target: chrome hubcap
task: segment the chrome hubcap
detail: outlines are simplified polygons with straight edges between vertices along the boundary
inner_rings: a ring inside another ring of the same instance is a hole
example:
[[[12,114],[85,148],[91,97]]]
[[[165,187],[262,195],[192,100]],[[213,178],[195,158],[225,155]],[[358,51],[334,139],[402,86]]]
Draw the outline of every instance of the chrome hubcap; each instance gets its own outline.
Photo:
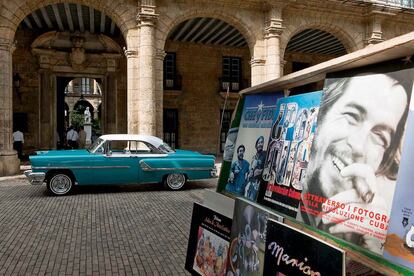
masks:
[[[60,174],[53,176],[52,180],[51,178],[50,186],[52,190],[55,194],[64,194],[68,192],[71,189],[72,183],[71,179],[66,175],[64,174]]]
[[[169,176],[168,174],[167,180],[168,186],[172,189],[179,189],[184,185],[185,181],[185,176],[182,174],[170,174]]]

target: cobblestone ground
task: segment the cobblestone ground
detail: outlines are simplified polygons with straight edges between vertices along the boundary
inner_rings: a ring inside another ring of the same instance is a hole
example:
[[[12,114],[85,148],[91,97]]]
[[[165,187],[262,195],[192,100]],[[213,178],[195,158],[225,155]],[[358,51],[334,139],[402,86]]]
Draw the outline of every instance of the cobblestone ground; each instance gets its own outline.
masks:
[[[201,202],[203,197],[203,188],[215,188],[217,179],[205,181],[190,182],[184,191],[166,191],[159,185],[108,187],[86,187],[78,188],[73,195],[62,197],[52,197],[47,194],[45,185],[39,186],[31,186],[24,177],[0,179],[0,275],[188,275],[184,267],[193,202]]]

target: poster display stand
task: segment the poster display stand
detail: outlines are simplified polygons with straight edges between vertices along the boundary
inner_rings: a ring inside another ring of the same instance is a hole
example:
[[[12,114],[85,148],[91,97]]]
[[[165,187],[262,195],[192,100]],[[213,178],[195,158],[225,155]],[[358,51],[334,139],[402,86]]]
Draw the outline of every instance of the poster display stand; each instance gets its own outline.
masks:
[[[303,272],[308,269],[298,246],[289,247],[290,257],[273,249],[266,258],[233,250],[232,243],[249,252],[251,243],[244,238],[247,234],[257,240],[257,252],[276,244],[267,242],[263,231],[252,232],[245,220],[251,213],[244,210],[258,208],[272,208],[272,212],[283,218],[283,224],[268,220],[260,222],[271,230],[274,243],[284,230],[287,238],[296,235],[298,241],[309,239],[309,244],[321,244],[319,251],[334,254],[343,262],[345,255],[350,271],[341,266],[333,275],[374,275],[370,274],[351,274],[359,269],[355,262],[361,263],[379,273],[389,275],[414,275],[414,225],[414,203],[412,199],[413,189],[410,185],[412,177],[412,139],[408,139],[414,131],[414,123],[411,112],[413,101],[414,65],[408,57],[414,54],[414,32],[412,32],[279,78],[241,91],[241,96],[231,127],[238,128],[238,136],[233,138],[233,159],[227,158],[218,180],[217,197],[210,190],[204,201],[205,206],[220,206],[214,210],[233,220],[232,232],[225,239],[230,241],[226,268],[236,275],[258,275],[264,271],[276,272],[280,275],[292,268]],[[256,145],[258,155],[261,142],[243,134],[242,125],[245,103],[254,102],[254,95],[273,94],[316,81],[324,81],[324,88],[316,124],[314,117],[309,122],[310,112],[300,111],[297,104],[295,109],[288,110],[288,101],[273,113],[273,123],[269,125],[268,149],[266,159],[253,156],[245,169],[242,161],[245,150],[240,153],[234,145],[251,143]],[[249,199],[246,184],[260,172],[260,182],[257,196]],[[239,179],[240,184],[245,178],[245,185],[235,191],[229,184],[234,180],[233,163],[239,166],[236,173],[243,172]],[[293,116],[293,111],[298,117],[289,121],[292,125],[285,125],[285,131],[291,128],[291,133],[277,133],[277,128],[287,116]],[[308,135],[312,133],[312,138],[303,149],[299,147],[302,140],[294,137],[309,137],[300,134],[303,120],[303,133],[308,122]],[[285,190],[294,190],[291,197],[294,201],[279,201]],[[312,268],[322,267],[323,260],[316,259],[312,261]],[[304,261],[292,260],[290,256],[300,256]],[[277,267],[282,259],[287,268]],[[253,262],[249,255],[256,256],[257,263]],[[290,246],[284,239],[277,242]],[[277,266],[274,260],[281,253]],[[237,201],[227,201],[222,195]],[[266,260],[274,261],[268,266]],[[290,229],[298,232],[289,234]],[[399,249],[394,243],[397,238]],[[295,149],[291,155],[289,149]],[[299,155],[302,160],[296,162]],[[225,208],[234,208],[231,212]],[[268,163],[267,172],[264,167]]]

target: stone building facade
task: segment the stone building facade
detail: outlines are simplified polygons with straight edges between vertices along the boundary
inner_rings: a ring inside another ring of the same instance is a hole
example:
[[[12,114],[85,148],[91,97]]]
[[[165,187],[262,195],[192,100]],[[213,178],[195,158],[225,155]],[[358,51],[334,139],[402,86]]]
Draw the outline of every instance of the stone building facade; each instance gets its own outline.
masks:
[[[237,91],[247,86],[259,84],[297,70],[368,46],[414,30],[412,8],[388,3],[394,1],[357,1],[292,0],[284,1],[186,0],[176,1],[154,0],[20,0],[10,1],[2,0],[0,10],[0,176],[14,174],[19,170],[17,155],[12,146],[12,132],[19,122],[26,126],[24,151],[28,154],[38,149],[55,148],[57,137],[65,134],[62,122],[65,100],[63,92],[68,83],[75,78],[94,78],[102,86],[101,127],[103,133],[142,133],[165,137],[177,147],[212,153],[220,153],[220,122],[223,117],[227,120],[239,97]],[[225,75],[227,62],[238,78],[236,85],[226,83]],[[324,45],[326,52],[320,51],[322,45],[316,44],[316,50],[309,51],[310,45],[325,36],[328,40]],[[165,81],[167,71],[172,67],[177,86]],[[341,51],[329,51],[335,43],[340,45]],[[232,87],[230,95],[226,101],[226,84]],[[196,37],[206,36],[209,29],[212,36],[198,41]],[[313,85],[312,89],[321,89],[321,83]],[[226,116],[222,116],[224,108]]]

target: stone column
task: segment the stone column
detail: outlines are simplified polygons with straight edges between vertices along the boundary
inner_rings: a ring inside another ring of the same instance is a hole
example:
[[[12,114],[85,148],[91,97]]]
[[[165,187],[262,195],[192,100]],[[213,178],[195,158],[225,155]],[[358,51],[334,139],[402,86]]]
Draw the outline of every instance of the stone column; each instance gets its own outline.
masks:
[[[107,59],[107,72],[106,77],[105,102],[104,100],[105,109],[104,107],[105,113],[105,133],[117,133],[117,124],[116,120],[117,114],[117,77],[116,73],[117,65],[117,56],[107,54],[103,56]]]
[[[55,136],[55,129],[52,123],[52,116],[54,112],[53,106],[54,108],[53,100],[54,102],[54,91],[52,83],[51,74],[50,70],[45,68],[41,63],[40,67],[45,69],[40,69],[39,74],[40,72],[40,145],[40,149],[49,149],[54,148],[54,141],[50,138]]]
[[[282,11],[283,5],[278,6],[272,6],[268,13],[268,20],[267,25],[265,29],[266,51],[266,81],[270,80],[275,79],[281,76],[280,63],[281,58],[280,43],[280,36],[283,30],[282,23]]]
[[[156,107],[155,74],[155,26],[158,16],[155,12],[155,6],[152,5],[142,4],[140,13],[139,13],[138,17],[140,32],[139,57],[139,67],[141,68],[139,72],[139,91],[138,108],[139,112],[138,121],[138,133],[141,134],[157,135],[157,119],[156,115],[157,111]]]
[[[253,86],[264,82],[265,80],[265,76],[263,71],[266,62],[264,59],[256,58],[252,58],[250,62],[251,68],[251,85]]]
[[[156,74],[155,79],[156,83],[155,84],[155,91],[156,119],[156,136],[162,138],[163,138],[163,62],[166,55],[165,51],[160,49],[157,49],[155,59],[155,70]]]
[[[14,47],[12,41],[7,39],[0,39],[0,176],[14,175],[20,172],[20,163],[17,156],[17,152],[13,150],[12,139],[13,116],[12,73],[12,52]]]
[[[139,59],[138,52],[139,34],[138,29],[133,29],[128,31],[127,37],[127,41],[128,49],[124,48],[124,52],[127,59],[127,132],[130,134],[138,134],[139,116],[138,102],[139,100]]]
[[[117,85],[116,74],[111,72],[112,73],[107,73],[106,80],[106,84],[105,107],[105,124],[106,122],[105,132],[109,134],[110,133],[116,133],[116,122],[117,100]]]

